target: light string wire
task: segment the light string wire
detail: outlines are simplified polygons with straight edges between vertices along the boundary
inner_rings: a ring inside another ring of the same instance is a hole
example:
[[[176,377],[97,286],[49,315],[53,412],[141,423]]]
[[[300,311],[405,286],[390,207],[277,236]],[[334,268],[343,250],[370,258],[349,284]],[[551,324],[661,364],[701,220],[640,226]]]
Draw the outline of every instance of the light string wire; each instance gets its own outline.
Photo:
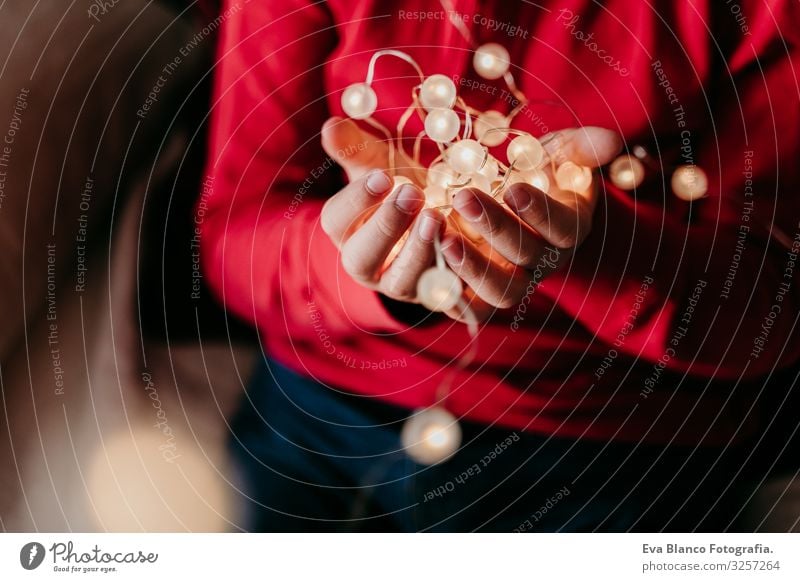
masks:
[[[473,108],[458,94],[452,81],[444,85],[445,93],[453,92],[452,102],[444,103],[430,96],[443,88],[440,81],[432,81],[440,85],[426,85],[434,76],[426,78],[419,63],[410,55],[400,50],[387,49],[375,52],[370,59],[363,90],[353,94],[356,98],[349,101],[350,111],[343,100],[343,107],[348,114],[367,123],[385,138],[388,149],[388,171],[393,178],[401,177],[409,179],[412,175],[428,197],[436,190],[428,190],[434,186],[440,189],[446,203],[433,205],[430,199],[428,207],[442,211],[452,209],[452,197],[457,190],[472,185],[496,197],[508,183],[518,164],[523,171],[533,172],[554,164],[554,159],[544,146],[557,136],[551,135],[541,142],[527,132],[508,127],[513,118],[530,102],[517,86],[512,73],[506,69],[501,76],[511,93],[518,101],[508,115],[498,113],[504,128],[486,121],[483,113]],[[435,311],[457,310],[459,320],[466,324],[469,341],[463,352],[447,369],[434,394],[434,402],[424,410],[447,414],[447,401],[458,375],[474,363],[478,352],[479,322],[473,307],[464,292],[463,283],[447,266],[442,250],[440,231],[433,240],[435,265],[429,269],[429,275],[440,280],[433,289],[446,294],[447,299],[439,299],[430,289],[421,302]],[[419,81],[411,90],[410,104],[399,117],[394,134],[373,116],[376,106],[374,90],[370,87],[375,80],[377,62],[384,57],[396,58],[413,67]],[[533,146],[521,143],[516,148],[512,139],[509,147],[509,164],[505,165],[490,154],[489,148],[509,140],[511,136],[527,136],[534,141]],[[416,112],[425,129],[414,136],[411,155],[406,151],[404,134],[408,123]],[[422,140],[427,136],[437,145],[440,154],[427,167],[422,164]],[[450,0],[441,0],[444,7],[450,10],[450,21],[474,50],[475,44],[470,33],[462,22],[453,19],[454,11]],[[429,183],[430,171],[434,164],[444,164],[443,179],[434,184]],[[431,127],[442,127],[435,135],[428,127],[429,117],[436,110],[438,118]],[[486,135],[503,134],[501,142],[483,143]],[[407,238],[407,234],[397,242],[390,256],[399,253]],[[403,431],[413,433],[411,416]],[[410,455],[418,442],[405,444]],[[480,132],[473,121],[473,117],[484,124]],[[460,126],[453,136],[450,131],[456,121]],[[455,111],[450,120],[441,110]],[[454,434],[460,435],[457,419],[451,421],[456,425]],[[439,462],[447,457],[440,458],[421,462]],[[518,163],[520,156],[526,156],[525,163]],[[445,286],[442,281],[454,281]],[[501,183],[492,189],[493,182]],[[446,218],[454,220],[446,211]],[[501,60],[507,65],[507,57]]]
[[[379,50],[371,56],[366,76],[365,89],[357,84],[346,105],[343,97],[343,109],[354,118],[365,121],[385,137],[389,151],[388,169],[393,178],[398,174],[398,155],[403,159],[402,178],[413,176],[424,191],[428,208],[444,211],[453,209],[452,198],[454,192],[471,185],[490,195],[502,205],[507,205],[499,196],[513,179],[528,183],[547,192],[552,177],[560,189],[577,193],[585,191],[592,183],[591,169],[571,162],[566,155],[563,132],[552,132],[538,139],[528,132],[510,127],[514,119],[533,102],[566,108],[566,104],[550,100],[530,100],[517,84],[511,69],[509,50],[497,43],[477,44],[470,29],[458,15],[451,0],[439,0],[452,26],[465,40],[474,53],[473,66],[479,76],[489,80],[502,79],[511,95],[517,100],[507,115],[495,110],[480,111],[470,107],[458,93],[454,82],[443,75],[425,76],[420,65],[411,55],[396,49]],[[464,292],[462,281],[447,267],[441,246],[441,234],[437,233],[433,240],[435,263],[425,274],[430,276],[424,285],[420,279],[418,297],[424,305],[435,311],[458,309],[460,320],[466,323],[469,339],[468,347],[447,370],[435,393],[435,402],[425,410],[446,412],[445,404],[457,375],[473,363],[478,351],[479,321]],[[373,116],[377,103],[372,89],[377,61],[383,57],[395,57],[413,67],[419,80],[411,90],[411,102],[400,116],[394,134]],[[618,156],[609,167],[611,181],[622,190],[635,190],[644,178],[645,166],[656,171],[662,166],[640,145],[635,145],[629,154]],[[672,188],[677,197],[691,202],[706,195],[708,180],[702,168],[692,164],[679,166],[673,173]],[[404,143],[406,126],[415,112],[425,128],[413,137],[413,148],[409,156]],[[422,140],[428,136],[440,152],[427,167],[422,162]],[[507,165],[493,156],[489,150],[508,141]],[[788,237],[777,228],[770,228],[768,233],[784,247],[789,247]],[[431,172],[436,164],[444,166],[441,177],[431,182]],[[399,252],[407,239],[407,232],[398,242],[391,253]],[[446,211],[445,220],[458,222]],[[499,139],[486,139],[501,134]],[[443,195],[445,204],[438,204]]]

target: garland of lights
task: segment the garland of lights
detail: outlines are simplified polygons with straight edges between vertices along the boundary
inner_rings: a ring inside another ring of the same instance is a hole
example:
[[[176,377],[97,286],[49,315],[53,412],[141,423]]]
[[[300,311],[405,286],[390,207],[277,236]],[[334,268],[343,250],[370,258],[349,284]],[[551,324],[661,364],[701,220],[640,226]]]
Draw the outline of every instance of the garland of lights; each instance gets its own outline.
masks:
[[[546,193],[550,190],[552,178],[560,190],[581,193],[592,187],[592,170],[565,158],[560,150],[560,134],[556,132],[540,140],[529,133],[510,127],[513,119],[530,102],[517,86],[510,70],[510,54],[501,44],[489,43],[475,48],[472,65],[478,75],[487,80],[503,79],[509,90],[520,102],[508,115],[495,110],[479,111],[471,107],[459,96],[454,82],[445,75],[435,74],[426,77],[418,63],[407,53],[396,50],[382,50],[372,54],[365,81],[347,86],[341,97],[342,109],[349,118],[367,123],[386,137],[389,150],[389,171],[395,179],[394,189],[413,180],[397,174],[397,152],[412,161],[412,167],[406,169],[423,188],[426,207],[438,209],[455,222],[471,240],[481,240],[457,215],[451,217],[452,199],[457,191],[466,187],[478,189],[505,204],[499,196],[509,184],[526,183]],[[450,389],[448,380],[439,389],[435,405],[415,411],[406,422],[401,433],[401,442],[407,454],[420,464],[434,464],[444,461],[456,452],[461,442],[461,430],[457,419],[443,406]],[[431,311],[442,312],[458,307],[466,318],[472,346],[452,373],[464,368],[474,359],[477,322],[463,295],[463,285],[458,276],[446,267],[438,234],[434,242],[436,264],[421,275],[416,289],[420,303]],[[379,100],[372,86],[376,62],[383,57],[398,58],[411,65],[420,81],[411,91],[411,103],[401,116],[395,132],[391,132],[373,117]],[[609,178],[620,189],[633,190],[642,183],[646,172],[645,166],[658,167],[643,148],[637,145],[632,153],[619,156],[609,166]],[[706,195],[708,180],[702,169],[693,165],[679,166],[673,173],[671,184],[676,197],[690,201]],[[424,129],[415,139],[411,156],[404,151],[403,131],[409,119],[416,114],[423,121]],[[425,170],[420,159],[421,142],[425,137],[437,145],[440,153]],[[468,30],[458,18],[450,21],[474,46]],[[507,142],[504,161],[494,156],[489,150]],[[403,237],[386,260],[391,262],[405,242]]]

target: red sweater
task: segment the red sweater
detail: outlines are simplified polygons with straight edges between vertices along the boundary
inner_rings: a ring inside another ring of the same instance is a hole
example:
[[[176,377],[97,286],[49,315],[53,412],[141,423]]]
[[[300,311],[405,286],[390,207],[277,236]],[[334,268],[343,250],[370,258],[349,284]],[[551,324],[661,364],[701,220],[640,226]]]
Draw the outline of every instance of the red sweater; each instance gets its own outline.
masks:
[[[629,147],[642,143],[665,167],[694,161],[709,173],[709,197],[691,205],[669,192],[669,171],[652,173],[634,195],[605,182],[592,232],[567,268],[546,280],[523,307],[498,313],[480,329],[477,362],[457,374],[446,406],[456,414],[475,421],[562,436],[657,442],[720,443],[749,432],[756,417],[752,406],[768,375],[797,361],[800,345],[796,332],[800,286],[791,248],[800,249],[800,107],[798,103],[798,3],[792,0],[739,0],[738,4],[701,0],[643,2],[574,0],[538,3],[456,0],[454,4],[478,43],[499,42],[511,51],[514,77],[532,102],[513,124],[536,135],[566,127],[592,124],[620,131]],[[230,311],[256,324],[267,355],[329,386],[413,408],[433,404],[437,388],[470,341],[465,326],[438,315],[414,327],[393,318],[378,295],[354,283],[341,268],[338,252],[319,227],[320,207],[344,184],[342,175],[321,150],[319,129],[327,117],[341,113],[340,94],[347,85],[364,80],[372,52],[391,47],[411,53],[425,71],[464,80],[460,94],[474,107],[509,111],[513,106],[502,83],[482,80],[471,69],[472,49],[433,1],[335,0],[314,3],[297,0],[227,0],[216,67],[208,177],[195,216],[202,229],[202,259],[208,281]],[[413,69],[399,60],[381,59],[376,70],[377,120],[394,129],[416,82]],[[410,125],[405,135],[415,135],[422,127]],[[523,323],[512,331],[515,314]]]

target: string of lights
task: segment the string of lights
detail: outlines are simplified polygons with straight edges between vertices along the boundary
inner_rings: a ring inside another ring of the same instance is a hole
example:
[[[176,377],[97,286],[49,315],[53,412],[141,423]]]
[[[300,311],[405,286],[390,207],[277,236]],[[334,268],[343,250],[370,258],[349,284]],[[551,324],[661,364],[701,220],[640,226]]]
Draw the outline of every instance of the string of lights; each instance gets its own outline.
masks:
[[[395,189],[406,183],[415,183],[423,189],[426,207],[436,209],[454,221],[457,228],[473,241],[480,241],[481,237],[451,213],[453,195],[463,188],[474,188],[490,195],[504,205],[501,194],[508,185],[526,182],[547,194],[553,183],[562,191],[584,193],[592,187],[593,171],[566,158],[561,147],[561,135],[557,132],[539,138],[511,126],[513,118],[531,102],[519,88],[511,71],[509,51],[497,42],[476,46],[469,31],[460,19],[450,20],[474,50],[472,65],[477,75],[487,80],[502,80],[520,103],[507,115],[495,110],[480,111],[470,106],[458,93],[455,83],[443,74],[425,75],[420,66],[409,54],[398,50],[381,50],[372,55],[364,81],[347,86],[340,99],[345,115],[371,125],[386,137],[389,148],[389,172],[395,177]],[[402,443],[408,455],[423,465],[443,462],[458,449],[462,437],[458,420],[445,408],[449,387],[439,389],[436,403],[411,415],[402,432]],[[412,88],[409,106],[401,116],[394,133],[374,118],[380,100],[372,87],[377,60],[384,57],[397,58],[412,66],[420,81]],[[442,312],[458,308],[468,322],[476,319],[464,295],[463,284],[458,276],[446,267],[438,237],[435,242],[436,264],[423,273],[418,282],[417,295],[421,304],[431,311]],[[642,146],[636,146],[632,153],[619,156],[609,165],[609,178],[620,189],[633,190],[641,184],[647,172],[646,165],[654,166],[654,162]],[[673,171],[671,183],[675,195],[688,202],[706,195],[708,181],[704,171],[695,165],[683,165]],[[410,156],[404,151],[403,134],[408,121],[415,114],[423,121],[424,131],[414,137],[414,148]],[[421,143],[425,137],[437,146],[439,153],[425,169],[421,159]],[[387,264],[397,256],[407,237],[402,237],[387,259]],[[505,160],[497,158],[490,150],[506,143]],[[457,370],[470,365],[475,349],[471,350],[458,364]],[[473,346],[477,340],[477,323],[467,325]],[[397,167],[398,152],[411,161],[411,167]],[[440,0],[447,11],[450,1]]]

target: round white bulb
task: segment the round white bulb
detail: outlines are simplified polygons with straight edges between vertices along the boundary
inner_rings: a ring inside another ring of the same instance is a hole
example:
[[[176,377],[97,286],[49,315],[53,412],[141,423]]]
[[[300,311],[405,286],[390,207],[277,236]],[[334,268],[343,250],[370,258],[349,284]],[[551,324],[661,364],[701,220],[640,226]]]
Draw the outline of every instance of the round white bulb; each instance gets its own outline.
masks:
[[[513,172],[508,181],[508,184],[521,183],[529,184],[546,193],[550,190],[550,181],[546,173],[540,169],[527,172]]]
[[[539,140],[529,135],[521,135],[514,138],[509,144],[507,150],[507,156],[510,164],[513,164],[515,169],[522,171],[528,171],[536,169],[542,161],[544,157],[544,149]]]
[[[441,74],[434,74],[424,80],[420,89],[420,101],[424,108],[428,109],[441,108],[452,108],[456,101],[457,92],[456,87],[452,80],[446,76]]]
[[[462,431],[456,418],[444,408],[436,406],[416,411],[405,422],[401,432],[401,442],[407,454],[418,463],[426,465],[431,465],[445,461],[457,451],[461,443],[462,437]]]
[[[701,198],[706,195],[708,188],[708,179],[706,173],[699,167],[695,165],[684,165],[677,168],[672,175],[671,184],[674,194],[679,198],[686,201],[692,201]]]
[[[487,156],[485,148],[476,141],[471,139],[458,141],[447,149],[446,154],[446,160],[450,167],[456,172],[460,174],[469,174],[478,172],[482,167]]]
[[[478,172],[483,176],[490,182],[497,180],[499,175],[499,168],[497,160],[489,154],[486,161],[483,166]]]
[[[491,80],[497,79],[503,76],[510,68],[510,57],[509,53],[502,45],[495,43],[488,43],[479,47],[474,54],[473,63],[474,68],[481,77]]]
[[[460,279],[451,270],[435,267],[430,267],[420,277],[417,284],[417,295],[421,304],[431,311],[443,312],[453,308],[461,298],[463,291],[463,285]]]
[[[426,208],[436,208],[445,216],[449,215],[453,208],[447,206],[451,205],[451,200],[449,200],[447,190],[441,186],[433,185],[429,185],[424,190]]]
[[[427,184],[441,187],[442,188],[447,188],[452,184],[457,182],[457,174],[444,162],[438,162],[430,166],[427,173]]]
[[[508,129],[508,121],[505,115],[498,111],[494,110],[489,110],[479,115],[474,124],[475,134],[478,140],[483,144],[489,147],[494,147],[500,145],[506,138],[506,133],[502,131],[488,131],[494,129]]]
[[[348,116],[354,119],[365,119],[371,116],[375,111],[377,107],[377,96],[371,86],[365,83],[357,83],[349,86],[344,90],[341,100],[341,104],[344,111]]]
[[[570,161],[566,161],[560,165],[556,171],[555,177],[558,187],[562,190],[580,193],[585,192],[592,185],[592,177],[591,170],[587,167],[580,166]]]
[[[491,181],[487,177],[480,173],[473,173],[464,177],[469,180],[465,187],[466,188],[475,188],[487,194],[491,193],[492,188],[491,185]]]
[[[222,479],[215,464],[223,460],[219,454],[187,440],[177,451],[164,443],[163,436],[153,429],[152,423],[135,421],[111,432],[105,430],[98,445],[83,451],[82,464],[85,492],[92,505],[92,510],[86,517],[91,517],[96,528],[112,532],[127,532],[143,528],[150,532],[169,532],[188,527],[195,531],[227,531],[238,504],[227,483]]]
[[[644,178],[645,174],[645,168],[641,161],[635,157],[630,155],[621,155],[612,162],[609,168],[610,178],[613,184],[622,189],[631,190],[640,185]]]
[[[430,111],[425,118],[425,133],[434,141],[440,143],[448,143],[454,139],[458,134],[460,129],[460,120],[458,116],[452,109],[437,108]]]

